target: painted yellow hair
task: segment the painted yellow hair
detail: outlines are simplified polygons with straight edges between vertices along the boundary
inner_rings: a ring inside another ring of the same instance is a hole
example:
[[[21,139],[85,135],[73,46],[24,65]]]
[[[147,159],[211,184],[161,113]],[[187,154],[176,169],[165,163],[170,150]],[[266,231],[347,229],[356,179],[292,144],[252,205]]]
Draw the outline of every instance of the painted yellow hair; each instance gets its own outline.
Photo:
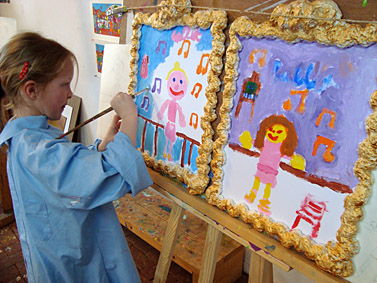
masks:
[[[174,68],[170,70],[167,76],[166,80],[168,80],[168,79],[170,75],[173,71],[179,71],[183,73],[185,75],[187,83],[189,82],[188,78],[184,70],[180,68],[180,65],[178,61],[174,63]]]

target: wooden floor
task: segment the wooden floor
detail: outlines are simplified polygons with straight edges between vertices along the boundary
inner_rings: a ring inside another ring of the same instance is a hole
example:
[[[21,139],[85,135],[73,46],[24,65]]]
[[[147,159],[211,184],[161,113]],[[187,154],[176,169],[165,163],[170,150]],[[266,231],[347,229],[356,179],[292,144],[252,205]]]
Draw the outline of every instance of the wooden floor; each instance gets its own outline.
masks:
[[[17,282],[27,282],[26,272],[16,226],[15,222],[5,226],[0,229],[0,283]],[[139,271],[140,277],[142,282],[153,282],[154,273],[157,265],[159,255],[159,251],[154,248],[133,233],[125,229],[125,235],[134,258],[137,267]],[[168,276],[167,282],[173,282],[177,283],[186,282],[191,282],[193,276],[172,261]],[[236,281],[236,283],[243,283],[249,281],[246,273],[241,278]]]

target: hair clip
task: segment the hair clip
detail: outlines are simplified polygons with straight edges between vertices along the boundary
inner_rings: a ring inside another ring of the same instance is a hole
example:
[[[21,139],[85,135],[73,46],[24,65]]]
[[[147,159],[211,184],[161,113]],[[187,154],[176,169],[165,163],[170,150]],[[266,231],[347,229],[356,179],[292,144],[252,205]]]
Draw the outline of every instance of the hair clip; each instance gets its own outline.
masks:
[[[24,65],[21,71],[19,76],[20,80],[22,80],[26,77],[30,64],[29,66],[29,62],[26,61],[24,64]]]

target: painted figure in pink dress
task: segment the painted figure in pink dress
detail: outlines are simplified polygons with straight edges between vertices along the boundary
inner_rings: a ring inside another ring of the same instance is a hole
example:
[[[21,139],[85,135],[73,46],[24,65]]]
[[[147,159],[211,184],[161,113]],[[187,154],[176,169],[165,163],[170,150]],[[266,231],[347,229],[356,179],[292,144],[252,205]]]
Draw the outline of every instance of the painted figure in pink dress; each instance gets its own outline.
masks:
[[[294,153],[298,145],[298,139],[294,124],[282,115],[272,115],[263,120],[257,133],[254,146],[260,150],[260,154],[259,161],[257,165],[257,171],[254,176],[255,177],[254,182],[249,194],[244,195],[246,202],[253,203],[257,195],[261,183],[265,184],[265,187],[263,197],[259,200],[258,209],[263,215],[271,215],[269,198],[271,193],[271,189],[275,187],[277,183],[277,179],[278,171],[281,159],[284,158],[290,160],[293,168],[304,170],[305,166],[305,160],[301,155]]]
[[[174,67],[167,75],[167,85],[168,93],[171,98],[166,100],[161,107],[160,111],[157,114],[158,119],[162,120],[165,111],[167,108],[167,115],[168,121],[165,127],[165,131],[166,141],[164,151],[164,158],[168,157],[168,161],[172,161],[172,157],[171,153],[172,147],[176,139],[176,117],[178,111],[179,117],[179,125],[184,128],[186,125],[185,117],[182,110],[181,106],[176,102],[183,98],[187,90],[188,86],[188,80],[186,74],[183,69],[180,68],[179,62],[175,62]],[[170,141],[169,150],[167,153],[167,148]]]

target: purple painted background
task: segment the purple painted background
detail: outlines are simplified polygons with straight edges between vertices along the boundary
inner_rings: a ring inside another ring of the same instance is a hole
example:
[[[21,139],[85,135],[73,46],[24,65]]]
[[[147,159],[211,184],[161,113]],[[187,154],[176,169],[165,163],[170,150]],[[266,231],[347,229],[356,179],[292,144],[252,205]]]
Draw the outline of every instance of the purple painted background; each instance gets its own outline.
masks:
[[[344,49],[305,42],[292,44],[279,40],[248,38],[240,38],[243,48],[240,53],[239,75],[232,113],[231,129],[229,135],[229,142],[239,144],[239,137],[243,131],[249,130],[254,141],[261,121],[271,114],[283,115],[294,124],[298,137],[298,146],[296,153],[303,155],[306,160],[306,172],[328,180],[342,183],[354,188],[358,182],[353,172],[354,164],[358,157],[357,153],[358,145],[366,137],[365,126],[366,117],[373,112],[369,104],[370,95],[377,89],[376,79],[377,75],[377,44],[367,47],[355,46]],[[249,123],[251,105],[244,102],[238,120],[234,114],[242,88],[244,79],[251,76],[253,69],[260,74],[261,89],[255,102],[254,115]],[[313,147],[318,134],[336,142],[332,152],[335,156],[334,162],[325,162],[322,156],[326,148],[320,145],[316,155],[312,157]],[[331,117],[325,114],[318,128],[314,123],[324,107],[337,112],[334,129],[327,127]],[[303,90],[308,88],[309,92],[305,102],[305,112],[299,114],[296,109],[300,102],[300,95],[290,95],[291,90]],[[249,55],[254,49],[267,50],[266,63],[263,67],[259,67],[258,62],[262,55],[261,53],[255,54],[253,64],[249,64]],[[292,104],[292,109],[288,111],[283,109],[283,103],[290,97]]]

